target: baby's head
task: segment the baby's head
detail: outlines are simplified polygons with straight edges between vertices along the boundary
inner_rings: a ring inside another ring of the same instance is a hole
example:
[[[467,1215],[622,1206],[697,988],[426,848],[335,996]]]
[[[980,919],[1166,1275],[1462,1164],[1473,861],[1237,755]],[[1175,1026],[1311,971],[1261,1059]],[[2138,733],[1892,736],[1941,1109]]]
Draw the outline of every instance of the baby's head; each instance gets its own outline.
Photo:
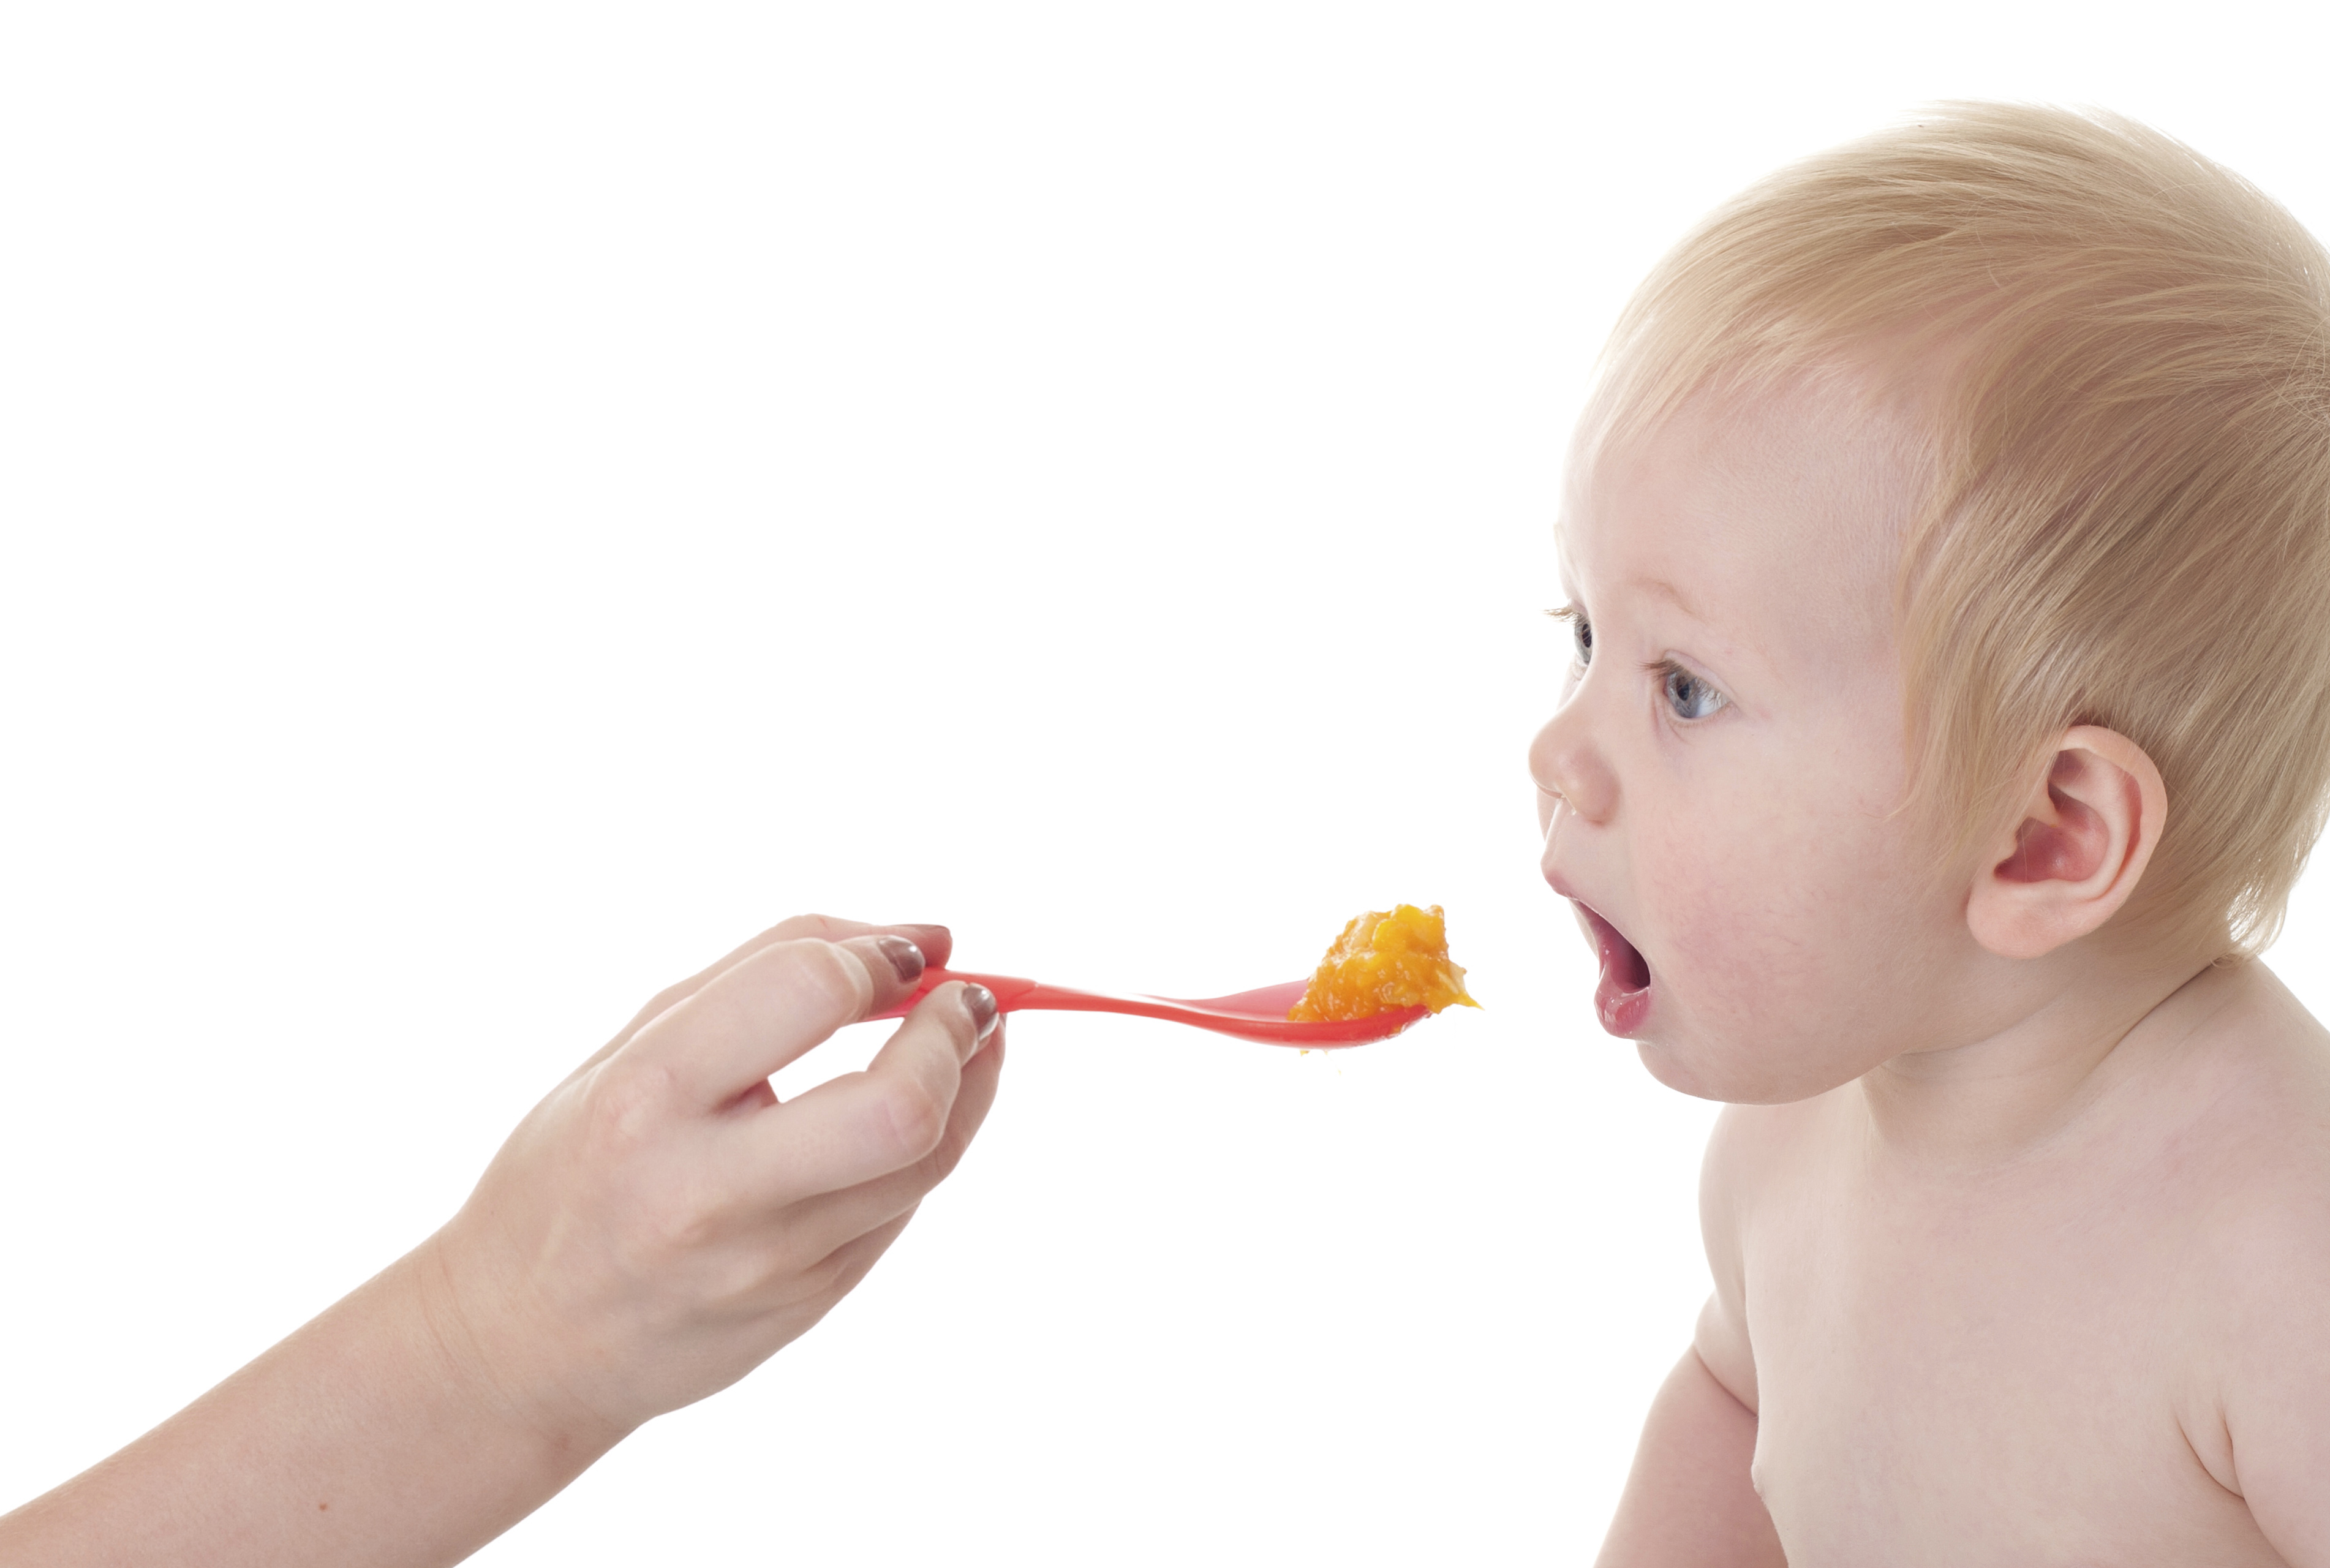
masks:
[[[2321,825],[2330,770],[2330,257],[2291,217],[2237,177],[2132,122],[2019,106],[1956,106],[1784,171],[1720,210],[1658,266],[1624,314],[1574,447],[1559,539],[1581,666],[1530,754],[1548,829],[1545,874],[1580,910],[1604,959],[1599,1010],[1667,1082],[1722,1100],[1785,1100],[1835,1086],[1901,1053],[1984,1038],[2104,964],[2191,967],[2263,945]]]

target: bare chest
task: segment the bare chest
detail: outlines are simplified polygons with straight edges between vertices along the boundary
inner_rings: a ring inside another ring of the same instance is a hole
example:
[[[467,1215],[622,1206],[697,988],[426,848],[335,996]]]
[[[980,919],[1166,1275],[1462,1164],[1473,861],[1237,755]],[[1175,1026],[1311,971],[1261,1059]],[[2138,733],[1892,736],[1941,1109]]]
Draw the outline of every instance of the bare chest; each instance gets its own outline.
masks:
[[[1756,1480],[1795,1565],[1878,1563],[2278,1563],[2241,1503],[2204,1470],[2184,1432],[2199,1403],[2188,1349],[2207,1283],[2192,1278],[2180,1216],[2161,1193],[2103,1175],[2083,1183],[2050,1171],[1964,1190],[1873,1186],[1831,1170],[1814,1173],[1742,1234],[1747,1316],[1759,1394]]]

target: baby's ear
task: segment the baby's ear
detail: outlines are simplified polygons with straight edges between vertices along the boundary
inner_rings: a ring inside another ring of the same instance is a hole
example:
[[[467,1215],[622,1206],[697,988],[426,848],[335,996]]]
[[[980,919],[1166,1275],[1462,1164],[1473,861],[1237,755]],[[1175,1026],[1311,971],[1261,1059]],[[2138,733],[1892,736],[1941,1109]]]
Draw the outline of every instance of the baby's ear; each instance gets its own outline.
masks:
[[[2135,889],[2165,825],[2166,796],[2160,772],[2144,750],[2114,731],[2086,725],[2070,728],[2060,738],[2048,775],[2028,800],[2017,827],[1985,855],[1967,902],[1967,924],[1980,946],[2003,958],[2038,958],[2100,928],[2123,906]]]

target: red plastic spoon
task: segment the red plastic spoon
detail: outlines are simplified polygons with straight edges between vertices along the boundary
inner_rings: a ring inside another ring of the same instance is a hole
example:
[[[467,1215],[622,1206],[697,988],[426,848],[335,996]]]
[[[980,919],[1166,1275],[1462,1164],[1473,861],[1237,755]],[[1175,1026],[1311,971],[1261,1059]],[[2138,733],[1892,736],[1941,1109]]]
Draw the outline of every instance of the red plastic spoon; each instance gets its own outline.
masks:
[[[1428,1008],[1418,1006],[1350,1020],[1293,1021],[1285,1015],[1305,991],[1307,982],[1299,980],[1217,998],[1182,1000],[1144,996],[1122,997],[1078,990],[1017,978],[934,968],[926,970],[910,998],[875,1018],[901,1017],[934,987],[953,979],[983,985],[996,996],[999,1011],[1053,1010],[1126,1014],[1188,1025],[1250,1040],[1307,1048],[1344,1047],[1388,1038],[1427,1015]]]

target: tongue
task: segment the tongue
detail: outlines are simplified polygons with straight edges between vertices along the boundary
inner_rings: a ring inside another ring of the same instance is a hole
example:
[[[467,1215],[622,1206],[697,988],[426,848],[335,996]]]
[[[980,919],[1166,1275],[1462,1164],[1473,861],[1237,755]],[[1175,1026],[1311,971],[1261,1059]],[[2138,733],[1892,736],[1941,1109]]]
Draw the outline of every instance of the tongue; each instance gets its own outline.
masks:
[[[1651,978],[1647,964],[1637,949],[1605,921],[1604,925],[1601,958],[1603,975],[1623,991],[1638,991],[1650,986]]]
[[[1651,1003],[1651,974],[1646,961],[1637,949],[1596,912],[1585,909],[1595,939],[1601,971],[1596,995],[1596,1012],[1605,1029],[1621,1037],[1634,1037],[1646,1024]]]

